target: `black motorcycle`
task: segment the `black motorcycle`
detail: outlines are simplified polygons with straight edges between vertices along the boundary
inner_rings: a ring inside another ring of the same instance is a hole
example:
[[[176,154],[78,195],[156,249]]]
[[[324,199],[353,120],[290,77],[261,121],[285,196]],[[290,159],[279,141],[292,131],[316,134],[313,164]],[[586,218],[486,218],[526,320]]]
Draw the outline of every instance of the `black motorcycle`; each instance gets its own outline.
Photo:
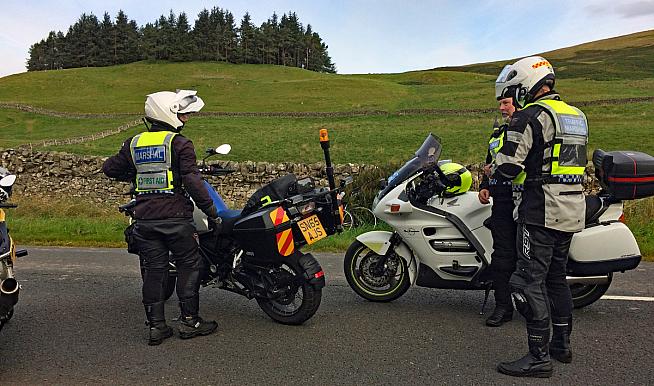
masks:
[[[250,299],[254,298],[265,313],[281,324],[300,325],[313,316],[320,305],[322,290],[325,284],[324,272],[314,256],[300,251],[301,246],[310,244],[342,230],[342,210],[339,194],[352,179],[346,179],[336,188],[329,153],[329,142],[326,130],[321,130],[321,145],[324,151],[329,188],[315,186],[311,178],[298,179],[292,174],[281,177],[262,187],[251,196],[242,210],[229,210],[217,192],[205,179],[205,184],[217,208],[222,221],[218,224],[211,223],[204,214],[196,208],[194,219],[199,238],[200,253],[204,262],[201,281],[203,286],[213,286],[240,294]],[[209,150],[199,169],[206,176],[224,176],[234,171],[215,164],[206,164],[207,159],[215,155],[228,153],[231,148],[228,144]],[[176,277],[175,265],[171,260],[168,282],[166,286],[166,299],[174,292]],[[133,219],[135,202],[121,206],[120,210]],[[136,246],[130,242],[132,224],[126,231],[129,252],[138,253]]]

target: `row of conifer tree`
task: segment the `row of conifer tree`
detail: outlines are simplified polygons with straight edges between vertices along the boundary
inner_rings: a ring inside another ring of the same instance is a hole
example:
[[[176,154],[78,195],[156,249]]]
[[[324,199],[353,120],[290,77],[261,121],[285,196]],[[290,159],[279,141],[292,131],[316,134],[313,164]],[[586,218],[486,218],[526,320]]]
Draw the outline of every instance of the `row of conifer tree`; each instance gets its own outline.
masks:
[[[209,11],[205,9],[199,13],[192,28],[185,12],[175,15],[171,9],[168,17],[161,15],[158,20],[140,27],[121,10],[113,21],[106,11],[101,22],[94,14],[82,14],[75,24],[71,25],[66,33],[50,31],[48,37],[30,46],[27,70],[32,71],[84,67],[110,66],[144,60],[192,61],[223,61],[232,63],[271,64],[297,67],[320,72],[336,72],[335,66],[327,52],[328,47],[310,25],[303,26],[295,12],[284,13],[280,19],[275,13],[259,27],[253,24],[249,13],[245,14],[237,28],[234,17],[230,11],[215,7]]]

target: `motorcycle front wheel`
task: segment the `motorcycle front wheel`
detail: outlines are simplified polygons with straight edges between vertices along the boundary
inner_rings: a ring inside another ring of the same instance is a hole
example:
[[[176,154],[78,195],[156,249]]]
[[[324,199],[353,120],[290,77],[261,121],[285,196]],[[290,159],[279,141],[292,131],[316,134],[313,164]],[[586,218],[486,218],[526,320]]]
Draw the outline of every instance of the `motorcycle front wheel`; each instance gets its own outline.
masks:
[[[362,243],[355,240],[347,250],[344,261],[344,271],[346,279],[351,288],[360,296],[367,300],[377,302],[390,302],[402,296],[410,288],[410,283],[406,261],[401,257],[394,253],[386,257],[384,264],[380,266],[383,256],[378,255]]]
[[[607,291],[612,280],[612,275],[609,275],[609,282],[605,284],[571,284],[570,287],[574,308],[577,309],[585,307],[600,299]]]
[[[315,314],[321,303],[322,289],[316,288],[312,285],[304,280],[297,280],[298,277],[302,278],[304,273],[297,261],[297,257],[292,256],[287,257],[282,263],[281,266],[275,269],[266,277],[269,281],[271,296],[267,297],[257,297],[256,299],[258,304],[263,311],[276,322],[287,325],[301,325]]]

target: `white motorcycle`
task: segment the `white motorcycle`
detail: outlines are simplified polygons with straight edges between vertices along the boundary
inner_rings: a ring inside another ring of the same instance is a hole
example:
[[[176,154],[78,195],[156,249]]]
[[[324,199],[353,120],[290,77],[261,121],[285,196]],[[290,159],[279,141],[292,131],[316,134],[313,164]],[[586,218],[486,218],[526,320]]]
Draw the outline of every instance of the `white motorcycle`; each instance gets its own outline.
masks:
[[[440,169],[438,160],[441,152],[441,145],[436,137],[430,134],[412,158],[384,182],[381,190],[375,199],[372,208],[375,215],[392,227],[393,231],[372,231],[359,235],[346,252],[344,263],[345,276],[350,286],[357,294],[370,301],[387,302],[399,298],[413,285],[432,288],[453,289],[475,289],[486,290],[486,300],[492,284],[489,273],[492,249],[491,231],[483,224],[490,216],[492,206],[480,204],[476,192],[467,192],[453,197],[445,194],[447,178]],[[641,260],[640,250],[632,233],[620,219],[622,215],[622,203],[609,194],[603,193],[587,197],[586,229],[575,234],[571,243],[567,272],[575,308],[581,308],[598,300],[609,288],[614,272],[622,272],[636,268]]]

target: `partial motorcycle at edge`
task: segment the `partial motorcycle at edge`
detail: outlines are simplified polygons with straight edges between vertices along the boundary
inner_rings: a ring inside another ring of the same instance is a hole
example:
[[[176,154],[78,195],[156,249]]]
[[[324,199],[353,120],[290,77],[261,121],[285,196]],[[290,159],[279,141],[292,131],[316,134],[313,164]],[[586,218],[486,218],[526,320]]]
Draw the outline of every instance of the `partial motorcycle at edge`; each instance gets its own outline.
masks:
[[[12,187],[16,180],[16,176],[11,174],[5,173],[5,169],[0,168],[0,175],[5,175],[0,180],[0,331],[6,323],[10,321],[14,313],[14,307],[17,303],[20,290],[20,286],[14,275],[14,265],[18,257],[26,256],[29,253],[25,249],[17,250],[11,237],[6,222],[6,214],[4,209],[15,208],[18,206],[7,202],[11,195]]]

